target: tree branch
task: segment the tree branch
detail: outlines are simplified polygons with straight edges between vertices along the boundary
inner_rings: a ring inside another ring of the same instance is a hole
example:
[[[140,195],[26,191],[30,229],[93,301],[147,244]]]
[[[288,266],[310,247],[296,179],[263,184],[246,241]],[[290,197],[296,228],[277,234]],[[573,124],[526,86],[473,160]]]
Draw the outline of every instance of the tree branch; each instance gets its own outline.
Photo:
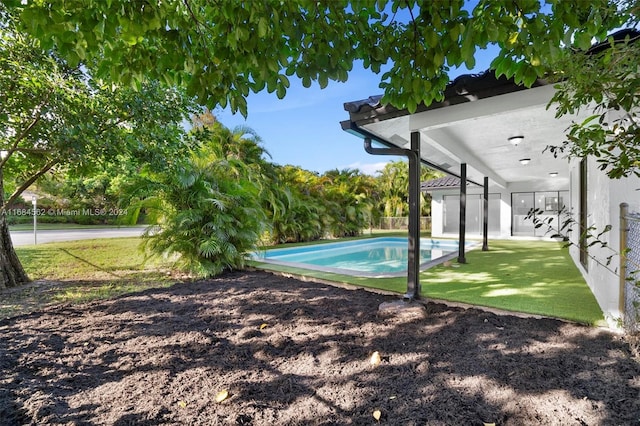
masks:
[[[49,149],[29,148],[22,148],[18,147],[14,149],[13,148],[13,152],[20,152],[30,154],[50,154],[54,152],[53,150]]]
[[[16,137],[12,146],[8,151],[7,154],[4,158],[0,158],[0,169],[2,169],[15,150],[16,151],[19,144],[29,133],[36,125],[40,120],[42,113],[42,109],[48,102],[50,96],[54,89],[51,89],[45,96],[41,103],[35,108],[37,112],[30,122]]]
[[[24,139],[31,130],[39,121],[41,117],[42,105],[43,107],[45,103],[44,102],[37,106],[37,112],[35,115],[32,120],[20,134],[16,137],[13,149],[17,146],[22,139]]]
[[[50,170],[50,169],[60,162],[57,159],[56,160],[52,160],[44,165],[40,170],[30,177],[17,188],[12,194],[5,202],[3,208],[11,204],[30,186],[39,178]]]

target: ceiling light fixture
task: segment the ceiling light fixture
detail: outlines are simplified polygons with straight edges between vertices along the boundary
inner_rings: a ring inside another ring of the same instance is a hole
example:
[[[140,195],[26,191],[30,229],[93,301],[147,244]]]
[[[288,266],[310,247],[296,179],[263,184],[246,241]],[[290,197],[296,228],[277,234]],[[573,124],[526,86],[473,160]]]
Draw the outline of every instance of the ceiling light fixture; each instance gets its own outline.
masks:
[[[524,136],[520,135],[515,135],[517,136],[512,136],[508,138],[508,140],[512,145],[516,146],[524,140]]]
[[[558,172],[550,172],[549,175],[551,177],[556,177],[558,176]]]
[[[519,161],[522,165],[526,165],[532,160],[529,158],[522,158],[524,159],[520,159]]]

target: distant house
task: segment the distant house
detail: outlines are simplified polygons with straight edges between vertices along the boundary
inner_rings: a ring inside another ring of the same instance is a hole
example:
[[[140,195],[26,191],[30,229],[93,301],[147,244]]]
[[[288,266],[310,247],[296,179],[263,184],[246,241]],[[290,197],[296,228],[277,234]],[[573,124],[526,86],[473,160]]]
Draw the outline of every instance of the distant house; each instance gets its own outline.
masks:
[[[343,104],[350,117],[341,123],[343,129],[361,137],[394,149],[402,148],[410,151],[412,138],[419,138],[419,154],[423,164],[447,173],[447,177],[422,184],[420,190],[432,193],[432,235],[436,237],[460,237],[460,209],[466,208],[464,238],[481,238],[486,223],[488,237],[506,239],[548,238],[547,228],[535,228],[533,221],[525,218],[532,208],[540,209],[539,219],[553,218],[553,225],[563,221],[559,211],[564,207],[571,212],[577,224],[584,229],[591,226],[602,229],[611,224],[612,231],[604,235],[610,247],[619,249],[620,203],[626,202],[640,212],[640,179],[635,177],[611,181],[598,167],[594,159],[568,161],[543,152],[546,146],[561,143],[571,120],[583,120],[590,111],[581,116],[556,118],[554,108],[546,108],[554,93],[554,87],[541,79],[528,89],[490,71],[481,74],[460,76],[448,85],[443,101],[420,107],[413,114],[380,103],[380,96]],[[606,260],[613,252],[608,248],[588,247],[579,237],[579,228],[572,232],[570,253],[607,317],[619,318],[623,309],[618,265]],[[461,194],[461,179],[466,180],[465,195]],[[461,195],[466,202],[461,208]],[[487,199],[485,216],[485,195]]]

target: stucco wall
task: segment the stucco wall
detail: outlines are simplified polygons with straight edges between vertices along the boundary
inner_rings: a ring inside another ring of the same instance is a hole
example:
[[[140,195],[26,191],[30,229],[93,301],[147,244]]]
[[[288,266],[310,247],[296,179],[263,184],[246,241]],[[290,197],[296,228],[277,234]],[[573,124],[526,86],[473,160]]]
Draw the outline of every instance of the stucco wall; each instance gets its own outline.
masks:
[[[594,228],[590,233],[596,235],[602,232],[608,224],[612,230],[601,235],[599,239],[607,243],[608,247],[602,247],[598,244],[589,247],[589,256],[586,269],[580,262],[579,249],[579,232],[576,226],[571,236],[572,245],[570,249],[570,253],[596,298],[607,319],[613,323],[621,317],[620,296],[619,260],[620,228],[620,214],[619,205],[623,202],[629,203],[632,209],[640,210],[640,179],[636,177],[613,180],[609,179],[606,174],[599,170],[595,160],[590,159],[587,164],[587,192],[588,214],[587,225]],[[571,165],[571,200],[575,219],[578,220],[579,202],[579,163],[575,160]]]

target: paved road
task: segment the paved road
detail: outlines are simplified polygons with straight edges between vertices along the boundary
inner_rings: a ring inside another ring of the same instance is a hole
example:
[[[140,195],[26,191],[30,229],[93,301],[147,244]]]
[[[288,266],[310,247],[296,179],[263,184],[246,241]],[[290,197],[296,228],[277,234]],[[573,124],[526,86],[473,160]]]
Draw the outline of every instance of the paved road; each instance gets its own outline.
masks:
[[[37,244],[52,242],[102,238],[129,237],[140,236],[146,227],[127,227],[125,228],[108,228],[53,230],[41,230],[37,231]],[[34,235],[33,231],[12,231],[11,236],[14,246],[34,245]]]

